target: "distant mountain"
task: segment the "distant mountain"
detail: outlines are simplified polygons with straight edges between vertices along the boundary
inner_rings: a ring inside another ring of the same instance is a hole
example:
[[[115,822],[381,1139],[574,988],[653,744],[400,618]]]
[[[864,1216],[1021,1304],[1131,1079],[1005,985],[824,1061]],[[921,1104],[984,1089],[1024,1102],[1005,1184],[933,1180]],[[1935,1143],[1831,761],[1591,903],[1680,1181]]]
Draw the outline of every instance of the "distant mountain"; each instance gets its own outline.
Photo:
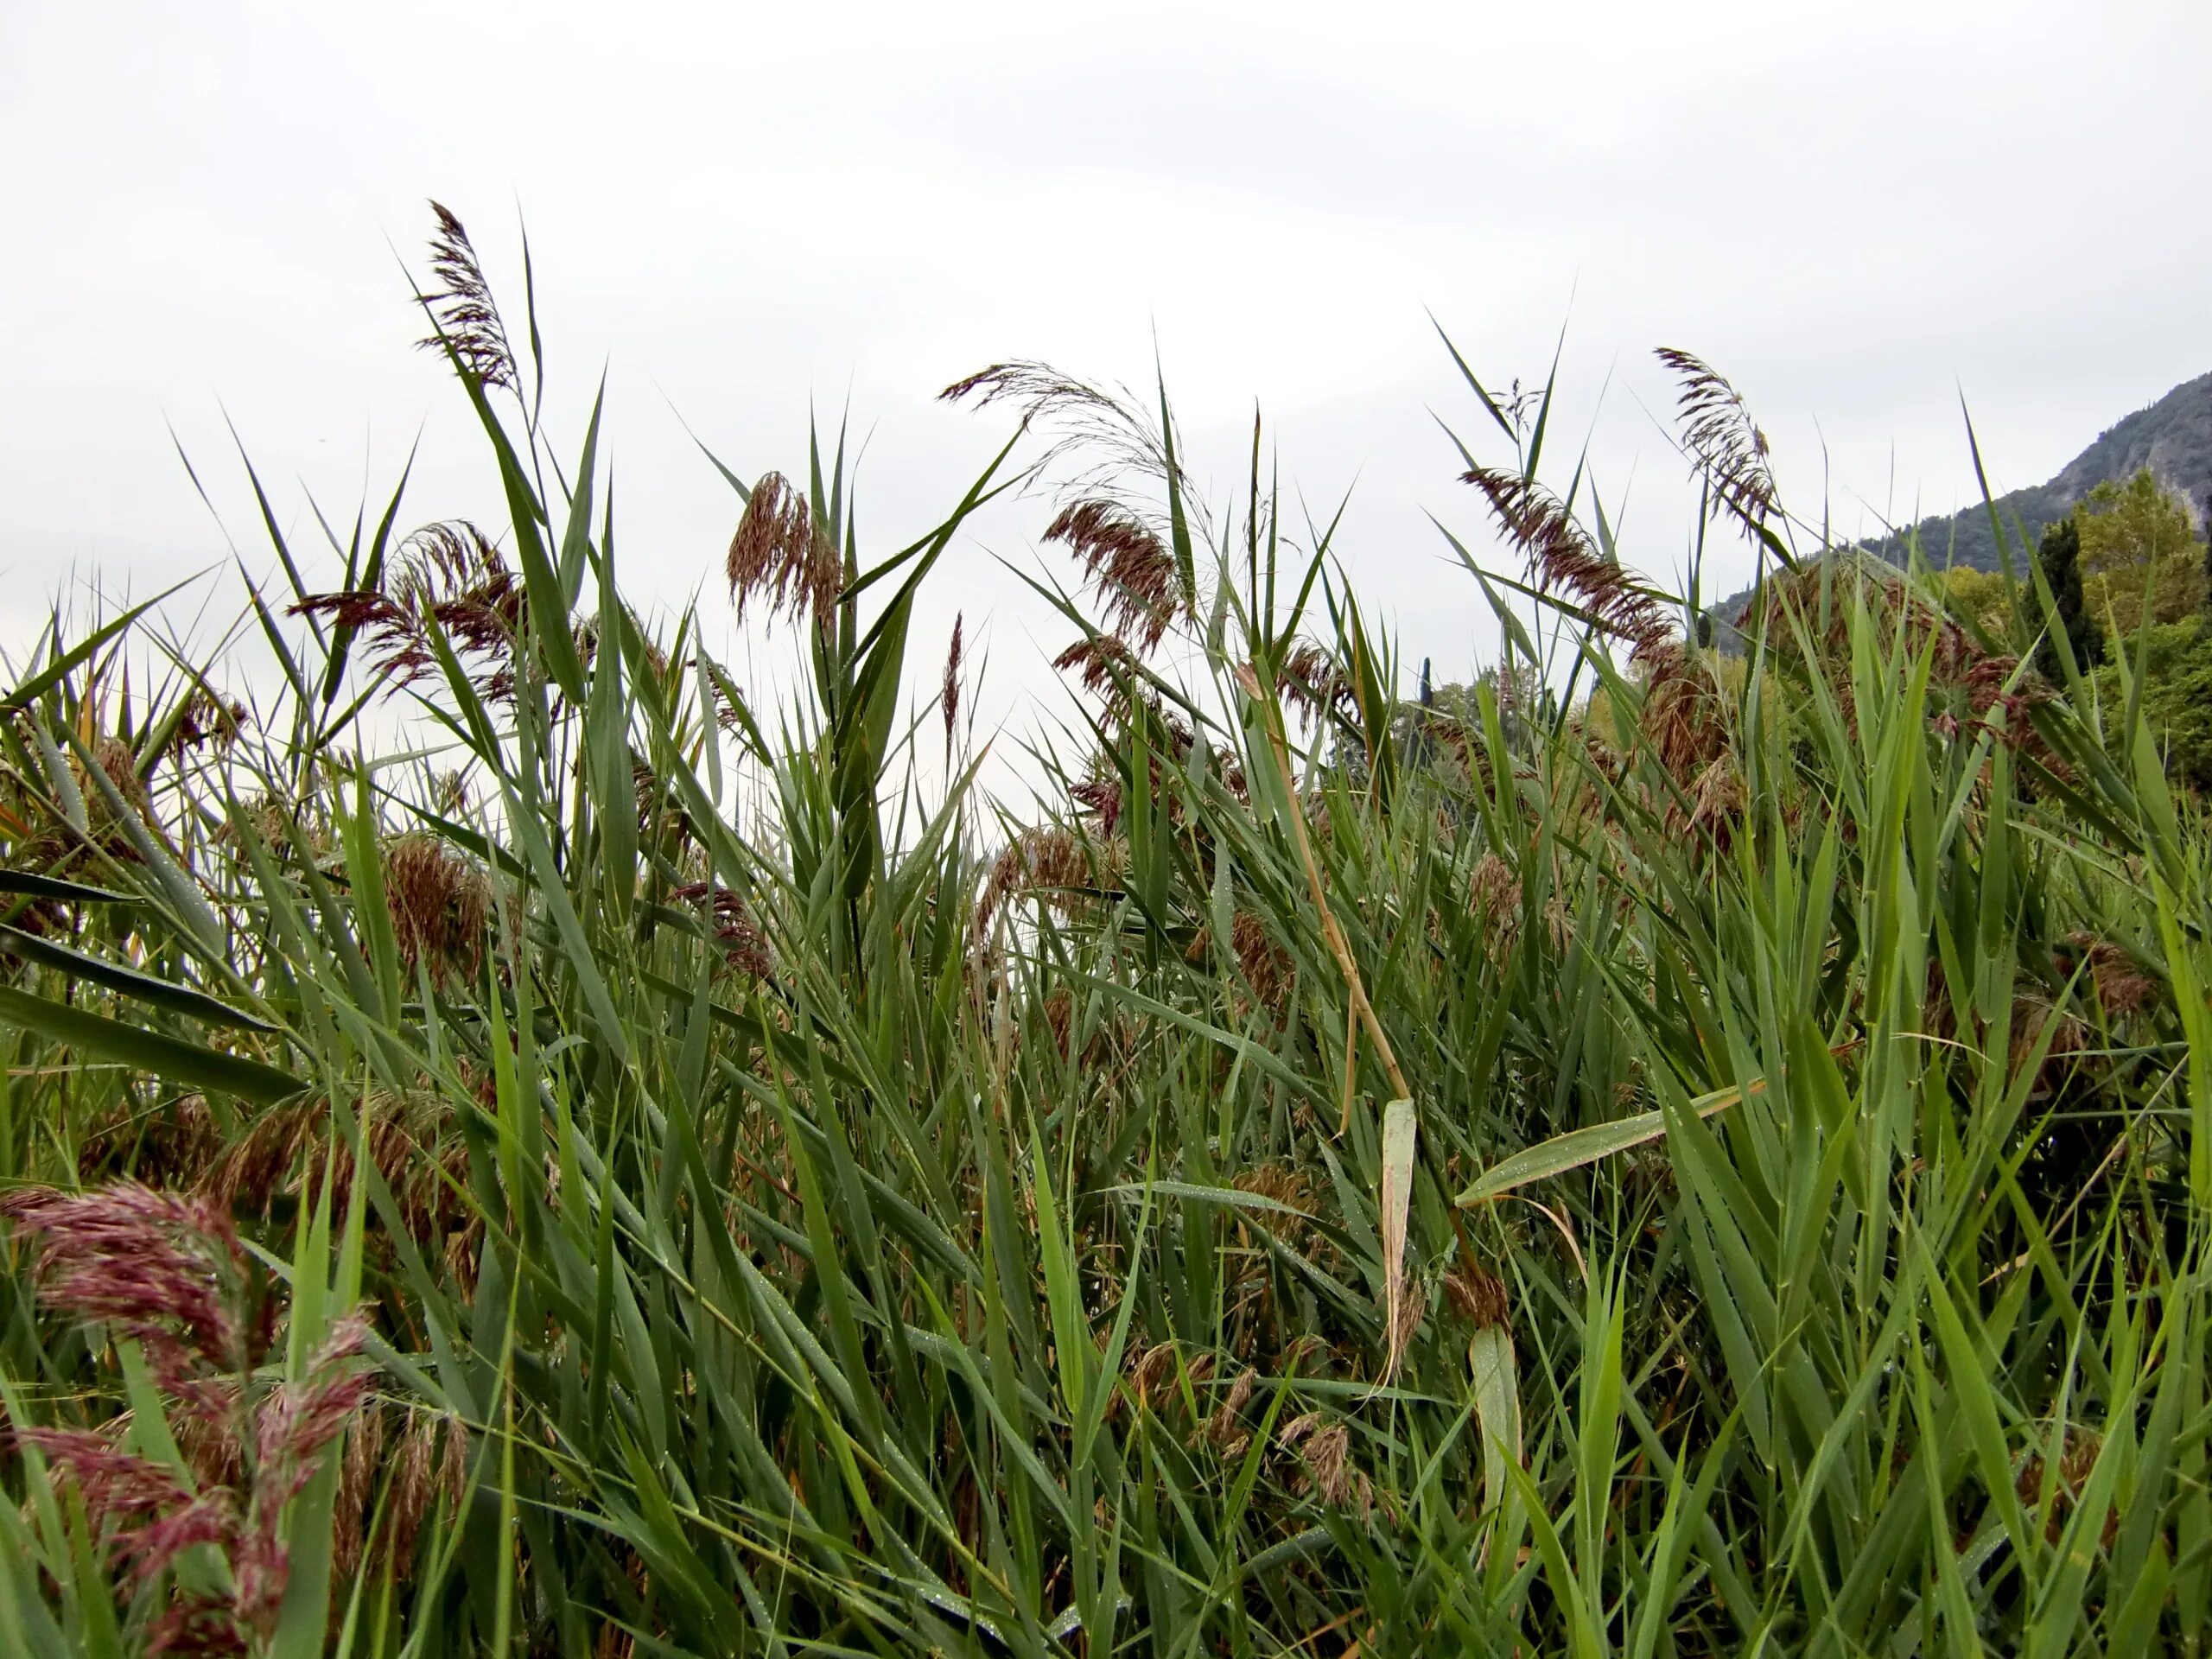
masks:
[[[1994,506],[2009,532],[2017,520],[2032,546],[2046,525],[2062,518],[2101,482],[2124,480],[2147,466],[2166,487],[2183,499],[2201,528],[2212,511],[2212,372],[2177,385],[2152,404],[2123,417],[2047,482],[1995,498]],[[1955,515],[1928,517],[1916,527],[1923,559],[1938,570],[1950,564],[1991,571],[1999,565],[1987,507],[1978,504]],[[1905,541],[1897,536],[1862,543],[1865,551],[1896,565],[1905,563]],[[1712,613],[1725,623],[1732,623],[1749,598],[1749,589],[1721,601]]]

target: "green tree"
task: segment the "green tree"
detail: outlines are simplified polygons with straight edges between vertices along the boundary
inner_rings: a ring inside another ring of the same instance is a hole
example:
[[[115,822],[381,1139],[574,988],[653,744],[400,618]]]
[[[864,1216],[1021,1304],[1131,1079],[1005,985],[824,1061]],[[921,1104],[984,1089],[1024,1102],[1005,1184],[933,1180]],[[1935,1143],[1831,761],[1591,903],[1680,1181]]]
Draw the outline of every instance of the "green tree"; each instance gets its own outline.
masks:
[[[1943,574],[1944,590],[1955,613],[1971,618],[1986,632],[2000,639],[2009,633],[2015,606],[2016,585],[1998,571],[1984,571],[1957,565]]]
[[[2164,755],[2169,776],[2199,791],[2212,791],[2212,623],[2200,613],[2168,623],[2153,623],[2138,636],[2141,650],[2130,649],[2131,672],[2140,661],[2140,715],[2146,728]],[[2117,666],[2108,664],[2097,673],[2108,737],[2117,737],[2127,701]]]
[[[2086,672],[2103,658],[2102,630],[2086,605],[2081,564],[2081,533],[2077,520],[2071,517],[2046,527],[2037,549],[2037,563],[2054,600],[2056,627],[2063,629],[2077,669]],[[2055,637],[2046,636],[2037,649],[2036,665],[2047,679],[2058,683],[2064,678]]]
[[[2205,549],[2183,501],[2164,488],[2147,467],[2123,483],[2101,483],[2077,507],[2071,521],[2077,531],[2086,602],[2092,615],[2107,618],[2117,634],[2132,634],[2147,616],[2153,624],[2173,624],[2202,607],[2206,596]]]

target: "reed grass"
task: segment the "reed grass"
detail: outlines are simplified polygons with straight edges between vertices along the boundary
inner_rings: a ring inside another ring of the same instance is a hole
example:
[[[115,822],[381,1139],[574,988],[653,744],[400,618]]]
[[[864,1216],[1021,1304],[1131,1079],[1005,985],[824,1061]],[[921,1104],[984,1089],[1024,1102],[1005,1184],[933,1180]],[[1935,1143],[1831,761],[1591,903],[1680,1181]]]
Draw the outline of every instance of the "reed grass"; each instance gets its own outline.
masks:
[[[2205,1245],[2212,1208],[2212,953],[2203,822],[2140,728],[2029,670],[2051,601],[2024,588],[2006,639],[1944,613],[1938,586],[1823,557],[1777,501],[1764,442],[1719,377],[1683,354],[1688,448],[1713,505],[1770,564],[1742,664],[1719,660],[1541,470],[1549,399],[1510,409],[1467,381],[1511,458],[1477,458],[1462,550],[1521,664],[1456,709],[1409,703],[1327,537],[1292,549],[1255,444],[1244,502],[1218,515],[1191,499],[1171,412],[1025,364],[963,382],[1027,419],[928,537],[887,553],[861,542],[841,449],[734,489],[731,600],[777,615],[808,671],[787,707],[749,705],[685,614],[658,634],[624,603],[591,423],[566,453],[541,426],[537,361],[520,362],[460,222],[442,212],[429,317],[499,469],[510,521],[408,534],[399,492],[312,556],[274,538],[285,586],[251,601],[283,683],[249,709],[212,664],[158,654],[142,614],[48,636],[4,699],[0,1170],[19,1217],[0,1351],[6,1419],[0,1624],[22,1654],[668,1655],[2196,1653],[2212,1618]],[[1058,606],[1087,715],[1034,810],[979,794],[959,667],[912,663],[912,608],[976,511],[1044,454],[1067,484],[1055,526],[1090,578]],[[98,1298],[37,1255],[136,1182],[239,1240],[213,1285],[268,1330],[186,1372],[166,1348],[202,1330],[160,1284]],[[325,1444],[243,1427],[314,1396],[344,1416]],[[370,753],[364,710],[404,709],[411,747]],[[1516,550],[1489,565],[1469,550],[1488,511]],[[196,1502],[230,1528],[149,1535]]]

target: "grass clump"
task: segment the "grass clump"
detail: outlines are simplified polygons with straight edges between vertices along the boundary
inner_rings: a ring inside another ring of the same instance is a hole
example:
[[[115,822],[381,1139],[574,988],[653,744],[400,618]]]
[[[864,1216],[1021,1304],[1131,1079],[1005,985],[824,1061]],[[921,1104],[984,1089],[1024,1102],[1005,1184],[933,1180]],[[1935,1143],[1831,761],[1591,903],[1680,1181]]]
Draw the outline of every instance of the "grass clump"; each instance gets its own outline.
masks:
[[[736,492],[731,597],[791,620],[807,677],[789,707],[749,705],[684,616],[658,635],[623,603],[590,431],[563,461],[459,222],[442,213],[429,316],[491,443],[512,521],[401,535],[398,499],[334,549],[329,587],[279,543],[290,593],[254,597],[283,683],[235,709],[188,658],[129,690],[130,619],[49,643],[6,699],[0,1165],[18,1222],[0,1363],[9,1424],[0,1595],[23,1652],[457,1655],[2193,1652],[2212,1612],[2205,1244],[2212,1189],[2212,920],[2201,810],[2071,660],[2034,671],[2050,595],[1961,620],[1935,586],[1797,555],[1755,426],[1711,369],[1676,354],[1707,499],[1771,564],[1745,664],[1724,664],[1539,475],[1541,430],[1469,384],[1514,455],[1467,474],[1527,569],[1468,571],[1496,599],[1515,662],[1471,694],[1408,702],[1323,539],[1293,552],[1256,465],[1242,512],[1217,522],[1191,493],[1171,418],[1031,364],[995,368],[955,390],[1016,405],[1065,492],[1052,528],[1087,573],[1061,606],[1085,724],[1033,815],[978,797],[957,718],[962,675],[912,669],[912,603],[977,506],[1023,477],[1014,446],[912,547],[862,547],[841,451]],[[66,1241],[113,1266],[102,1205],[160,1219],[167,1249],[218,1260],[256,1337],[213,1358],[176,1285],[89,1301]],[[369,754],[363,710],[407,698],[413,747]],[[916,758],[941,741],[951,781],[926,792]]]

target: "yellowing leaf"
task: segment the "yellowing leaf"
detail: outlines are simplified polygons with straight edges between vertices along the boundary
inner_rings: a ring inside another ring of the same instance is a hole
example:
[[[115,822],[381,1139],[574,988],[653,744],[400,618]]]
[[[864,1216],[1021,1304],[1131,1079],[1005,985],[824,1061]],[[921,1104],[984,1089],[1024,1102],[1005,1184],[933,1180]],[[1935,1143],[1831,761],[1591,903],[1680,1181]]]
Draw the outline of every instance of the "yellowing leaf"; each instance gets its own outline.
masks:
[[[1385,1381],[1395,1378],[1401,1361],[1404,1332],[1402,1328],[1404,1266],[1412,1175],[1417,1144],[1417,1116],[1410,1097],[1389,1101],[1384,1110],[1382,1134],[1382,1166],[1380,1188],[1382,1239],[1384,1256],[1388,1344]]]

